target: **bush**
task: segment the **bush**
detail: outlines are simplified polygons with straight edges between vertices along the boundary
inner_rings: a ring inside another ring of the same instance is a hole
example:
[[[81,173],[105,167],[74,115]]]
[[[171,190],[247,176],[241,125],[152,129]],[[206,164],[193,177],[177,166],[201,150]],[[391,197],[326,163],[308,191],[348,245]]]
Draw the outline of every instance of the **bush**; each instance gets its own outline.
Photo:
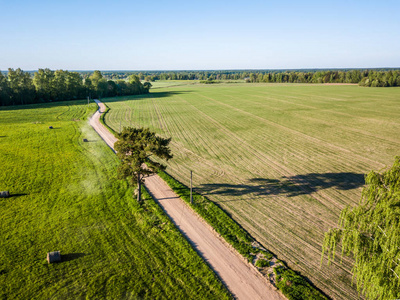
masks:
[[[274,268],[274,272],[280,274],[276,277],[278,282],[277,285],[278,289],[290,300],[326,300],[327,298],[318,290],[311,286],[309,282],[303,277],[296,272],[292,270],[281,267],[276,267],[278,268]]]
[[[258,259],[255,264],[256,267],[263,268],[269,266],[269,261],[264,259]]]
[[[264,250],[260,250],[259,252],[264,255],[265,258],[269,260],[271,260],[273,257],[272,253],[269,252]]]

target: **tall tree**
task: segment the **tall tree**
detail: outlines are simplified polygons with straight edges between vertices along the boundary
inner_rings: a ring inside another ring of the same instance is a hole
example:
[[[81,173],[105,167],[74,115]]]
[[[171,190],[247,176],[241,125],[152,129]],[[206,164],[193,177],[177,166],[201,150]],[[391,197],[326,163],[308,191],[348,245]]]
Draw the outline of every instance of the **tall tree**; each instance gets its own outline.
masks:
[[[8,84],[7,78],[5,77],[1,71],[0,72],[0,106],[4,106],[9,105],[11,104],[10,91]]]
[[[19,68],[15,70],[9,67],[8,72],[8,85],[11,91],[10,94],[13,105],[26,104],[30,104],[34,102],[35,94],[35,88],[33,84],[32,78],[31,78],[29,73],[23,71]]]
[[[173,157],[170,150],[169,145],[171,138],[166,139],[158,136],[147,128],[138,128],[124,127],[122,131],[118,136],[118,140],[114,146],[118,156],[121,160],[121,164],[118,168],[118,173],[120,178],[127,179],[132,186],[137,186],[137,201],[141,202],[141,184],[143,183],[145,175],[150,175],[162,170],[167,169],[165,165],[155,161],[151,158],[156,157],[167,160],[167,161]]]
[[[394,165],[388,170],[382,173],[371,171],[366,177],[366,186],[363,191],[362,198],[358,206],[352,209],[348,207],[343,210],[340,216],[338,228],[331,229],[325,234],[322,257],[326,250],[328,253],[329,262],[335,258],[335,252],[337,245],[341,242],[342,255],[353,255],[355,259],[353,270],[353,276],[356,280],[358,291],[363,293],[370,299],[400,299],[400,157],[396,157]]]
[[[54,82],[54,71],[49,70],[51,69],[45,68],[47,69],[38,69],[38,72],[35,72],[33,78],[33,82],[35,86],[36,90],[36,96],[39,101],[43,100],[47,101],[51,99],[51,95],[55,93],[51,90],[53,90]]]

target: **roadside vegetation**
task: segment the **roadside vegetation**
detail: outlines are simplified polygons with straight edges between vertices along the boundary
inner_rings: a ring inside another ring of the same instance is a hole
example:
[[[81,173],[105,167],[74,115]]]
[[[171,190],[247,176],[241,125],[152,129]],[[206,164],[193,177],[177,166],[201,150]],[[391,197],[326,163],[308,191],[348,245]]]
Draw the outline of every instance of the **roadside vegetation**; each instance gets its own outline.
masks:
[[[189,85],[158,89],[149,94],[131,97],[111,98],[104,100],[110,109],[106,116],[106,123],[117,132],[121,126],[147,127],[164,137],[172,137],[171,148],[174,158],[168,162],[168,173],[188,187],[191,169],[195,191],[205,196],[220,207],[266,249],[286,263],[289,268],[299,272],[332,298],[359,299],[355,285],[351,284],[351,267],[354,261],[348,257],[343,257],[343,263],[337,262],[320,267],[320,259],[324,232],[335,226],[342,209],[348,205],[352,207],[358,204],[364,182],[364,175],[371,170],[379,170],[391,164],[399,149],[400,115],[397,109],[400,89],[364,88],[357,86],[335,86],[299,84],[222,84],[215,85]]]
[[[97,107],[94,103],[88,106],[86,101],[70,101],[57,103],[0,108],[0,191],[7,190],[11,193],[11,198],[0,198],[0,299],[137,299],[231,299],[230,295],[222,284],[145,191],[143,204],[139,205],[132,197],[133,191],[126,182],[116,179],[117,157],[88,125],[86,119]],[[62,263],[47,264],[46,252],[61,250]]]

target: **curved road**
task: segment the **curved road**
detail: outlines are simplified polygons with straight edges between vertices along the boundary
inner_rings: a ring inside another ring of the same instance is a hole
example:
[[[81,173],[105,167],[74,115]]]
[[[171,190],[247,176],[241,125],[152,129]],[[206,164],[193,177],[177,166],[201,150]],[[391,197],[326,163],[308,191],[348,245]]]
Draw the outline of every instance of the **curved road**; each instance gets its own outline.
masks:
[[[280,300],[285,299],[254,267],[248,263],[207,224],[182,200],[176,195],[158,175],[154,175],[146,178],[145,183],[146,188],[167,214],[178,228],[185,236],[196,250],[211,267],[237,299],[247,299],[251,300],[262,299]],[[100,115],[106,111],[105,105],[96,99],[99,109],[90,120],[90,124],[115,153],[113,146],[117,140],[112,133],[105,128],[100,122]]]

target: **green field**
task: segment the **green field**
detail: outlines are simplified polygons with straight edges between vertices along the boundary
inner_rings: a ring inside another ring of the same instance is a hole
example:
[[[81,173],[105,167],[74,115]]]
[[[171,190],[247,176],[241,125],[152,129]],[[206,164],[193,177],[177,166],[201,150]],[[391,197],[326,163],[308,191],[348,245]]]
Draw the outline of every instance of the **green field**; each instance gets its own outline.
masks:
[[[133,190],[124,182],[116,179],[116,168],[118,161],[115,155],[89,126],[85,116],[95,111],[94,103],[88,110],[85,101],[77,102],[63,102],[50,104],[0,108],[0,190],[10,190],[11,198],[0,198],[0,299],[197,299],[201,298],[226,299],[230,298],[225,288],[155,203],[149,197],[141,207],[132,197]],[[49,265],[46,260],[46,252],[61,250],[63,262]],[[83,143],[83,137],[90,141]]]
[[[149,95],[104,100],[110,108],[105,120],[114,130],[119,131],[119,127],[128,125],[149,127],[164,136],[171,136],[174,158],[169,163],[168,172],[183,183],[189,184],[189,171],[194,170],[194,183],[197,191],[207,196],[223,208],[256,239],[294,269],[300,271],[327,294],[339,299],[358,299],[355,287],[351,287],[351,259],[343,258],[343,264],[336,263],[329,267],[325,264],[320,268],[321,247],[324,231],[336,225],[340,211],[347,205],[355,205],[359,201],[365,173],[373,169],[378,170],[391,165],[400,148],[400,88],[364,88],[356,86],[277,84],[228,84],[206,85],[197,84],[154,89]]]

